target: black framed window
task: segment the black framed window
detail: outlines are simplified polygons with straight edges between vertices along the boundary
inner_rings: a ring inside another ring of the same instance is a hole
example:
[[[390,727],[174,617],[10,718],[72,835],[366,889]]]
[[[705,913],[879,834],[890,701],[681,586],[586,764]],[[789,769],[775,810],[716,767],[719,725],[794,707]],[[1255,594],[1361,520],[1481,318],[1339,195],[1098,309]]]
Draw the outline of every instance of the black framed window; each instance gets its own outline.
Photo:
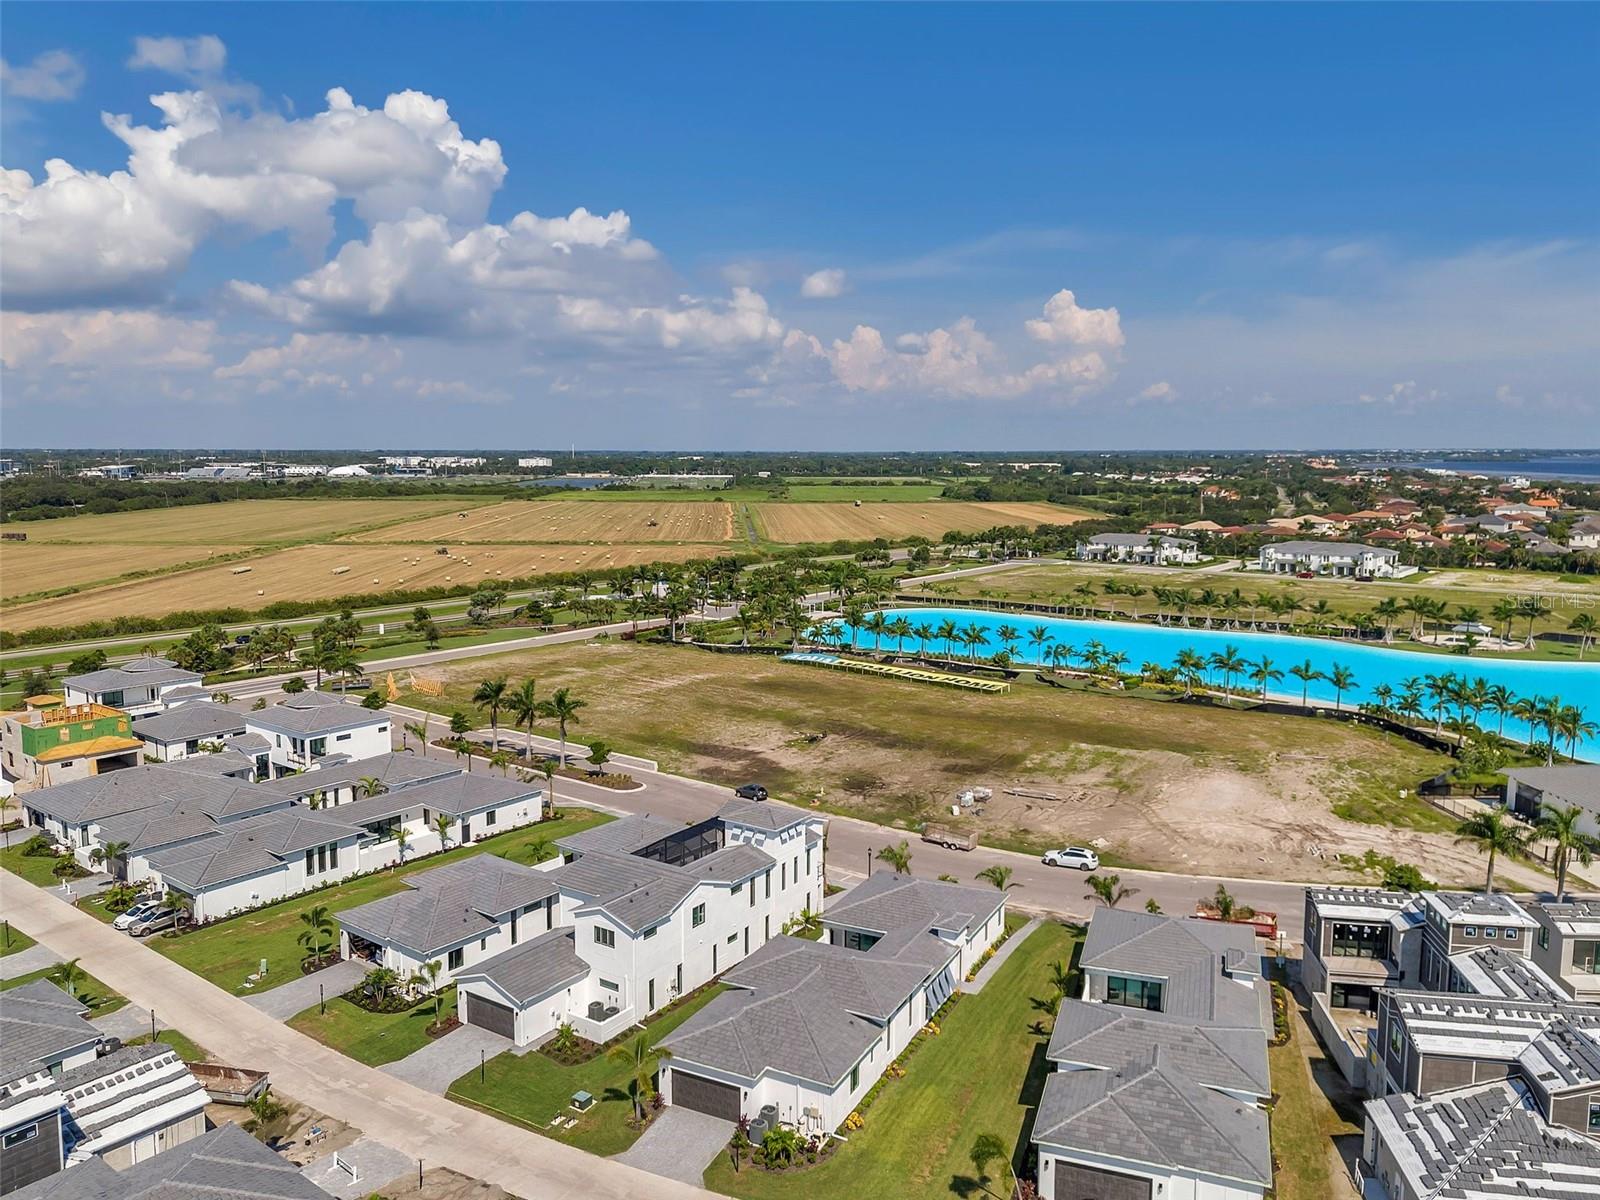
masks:
[[[1389,948],[1389,930],[1387,926],[1333,922],[1330,955],[1336,957],[1352,957],[1372,959],[1387,958]]]
[[[1106,1003],[1152,1011],[1163,1011],[1163,982],[1135,979],[1112,975],[1108,977]]]

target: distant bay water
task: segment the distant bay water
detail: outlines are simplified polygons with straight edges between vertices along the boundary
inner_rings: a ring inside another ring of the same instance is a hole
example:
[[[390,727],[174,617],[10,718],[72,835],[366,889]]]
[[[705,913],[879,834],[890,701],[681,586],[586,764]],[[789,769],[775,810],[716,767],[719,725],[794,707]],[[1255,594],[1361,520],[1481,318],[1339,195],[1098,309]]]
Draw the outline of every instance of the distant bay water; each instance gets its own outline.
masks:
[[[1529,478],[1594,482],[1600,481],[1600,452],[1511,460],[1438,459],[1386,465],[1423,469],[1430,468],[1452,470],[1464,475],[1480,474],[1500,477],[1521,476]]]

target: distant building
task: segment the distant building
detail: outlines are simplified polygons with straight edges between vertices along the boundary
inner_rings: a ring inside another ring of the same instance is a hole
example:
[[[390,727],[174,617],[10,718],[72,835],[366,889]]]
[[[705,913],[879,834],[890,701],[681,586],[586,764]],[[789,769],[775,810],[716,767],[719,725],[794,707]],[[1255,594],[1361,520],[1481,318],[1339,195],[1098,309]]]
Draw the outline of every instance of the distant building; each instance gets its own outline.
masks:
[[[168,693],[183,687],[198,686],[204,681],[200,673],[180,668],[171,660],[155,656],[144,656],[117,666],[63,678],[66,703],[70,706],[99,705],[121,710],[136,717],[164,710]]]
[[[643,488],[668,488],[673,487],[719,489],[725,487],[732,482],[733,476],[729,474],[676,473],[647,473],[630,478],[626,482],[631,486]]]
[[[329,469],[327,475],[331,478],[367,477],[372,473],[360,464],[350,464]]]
[[[1402,567],[1396,550],[1355,543],[1308,541],[1274,542],[1262,547],[1259,556],[1259,568],[1264,572],[1280,574],[1296,574],[1307,572],[1317,575],[1363,578],[1391,578],[1413,573],[1414,568]]]
[[[1196,564],[1200,558],[1197,542],[1190,539],[1146,534],[1118,533],[1106,533],[1093,536],[1077,546],[1077,557],[1082,561],[1131,562],[1152,565]]]
[[[517,464],[520,469],[535,469],[550,468],[554,466],[553,458],[546,456],[518,457]]]

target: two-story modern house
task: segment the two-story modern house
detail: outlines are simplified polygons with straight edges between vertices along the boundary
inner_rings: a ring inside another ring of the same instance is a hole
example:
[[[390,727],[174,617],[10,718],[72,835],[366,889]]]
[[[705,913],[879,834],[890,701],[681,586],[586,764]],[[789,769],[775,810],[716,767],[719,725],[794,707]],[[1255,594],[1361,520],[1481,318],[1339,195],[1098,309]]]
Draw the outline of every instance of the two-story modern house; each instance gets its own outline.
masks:
[[[121,665],[79,675],[67,676],[62,680],[67,705],[97,705],[122,710],[135,718],[161,711],[166,707],[166,697],[176,689],[201,685],[204,679],[199,673],[180,668],[171,660],[155,656],[144,656]]]
[[[1260,571],[1277,574],[1298,574],[1308,572],[1317,575],[1360,578],[1389,578],[1411,573],[1413,569],[1400,566],[1399,551],[1357,543],[1305,540],[1292,540],[1272,543],[1260,547],[1258,563]]]
[[[1600,900],[1588,898],[1558,902],[1552,901],[1528,905],[1527,910],[1539,926],[1533,936],[1533,961],[1574,1001],[1600,1005]]]
[[[1077,556],[1080,561],[1129,562],[1147,565],[1177,565],[1199,563],[1200,557],[1197,541],[1190,539],[1141,533],[1103,533],[1091,537],[1077,546]]]
[[[268,742],[272,776],[279,777],[346,761],[359,761],[392,752],[392,716],[386,709],[371,710],[358,703],[317,691],[304,691],[268,708],[243,714],[248,731],[263,736]]]
[[[247,729],[246,714],[208,700],[189,700],[168,708],[164,711],[140,718],[133,723],[132,733],[144,743],[144,754],[163,762],[174,761],[207,751],[210,747],[221,746],[229,739],[245,736]]]
[[[1157,1197],[1204,1197],[1208,1200],[1258,1200],[1274,1183],[1265,1102],[1272,1092],[1266,1051],[1272,1012],[1253,927],[1102,908],[1093,914],[1081,957],[1083,996],[1062,1001],[1046,1054],[1054,1069],[1046,1079],[1031,1135],[1038,1153],[1039,1194],[1060,1199],[1151,1200]]]

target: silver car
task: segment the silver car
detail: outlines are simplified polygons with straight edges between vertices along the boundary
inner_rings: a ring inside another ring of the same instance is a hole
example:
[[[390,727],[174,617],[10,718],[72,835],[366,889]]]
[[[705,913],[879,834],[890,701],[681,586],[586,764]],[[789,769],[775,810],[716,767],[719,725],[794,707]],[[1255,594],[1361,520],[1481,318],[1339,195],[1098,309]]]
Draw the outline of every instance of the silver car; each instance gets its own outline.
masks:
[[[137,901],[112,921],[113,928],[121,931],[126,931],[139,920],[163,907],[161,901],[154,899],[146,899]]]
[[[143,937],[155,932],[174,927],[177,922],[177,910],[170,907],[159,907],[136,919],[128,928],[128,932],[135,937]]]

